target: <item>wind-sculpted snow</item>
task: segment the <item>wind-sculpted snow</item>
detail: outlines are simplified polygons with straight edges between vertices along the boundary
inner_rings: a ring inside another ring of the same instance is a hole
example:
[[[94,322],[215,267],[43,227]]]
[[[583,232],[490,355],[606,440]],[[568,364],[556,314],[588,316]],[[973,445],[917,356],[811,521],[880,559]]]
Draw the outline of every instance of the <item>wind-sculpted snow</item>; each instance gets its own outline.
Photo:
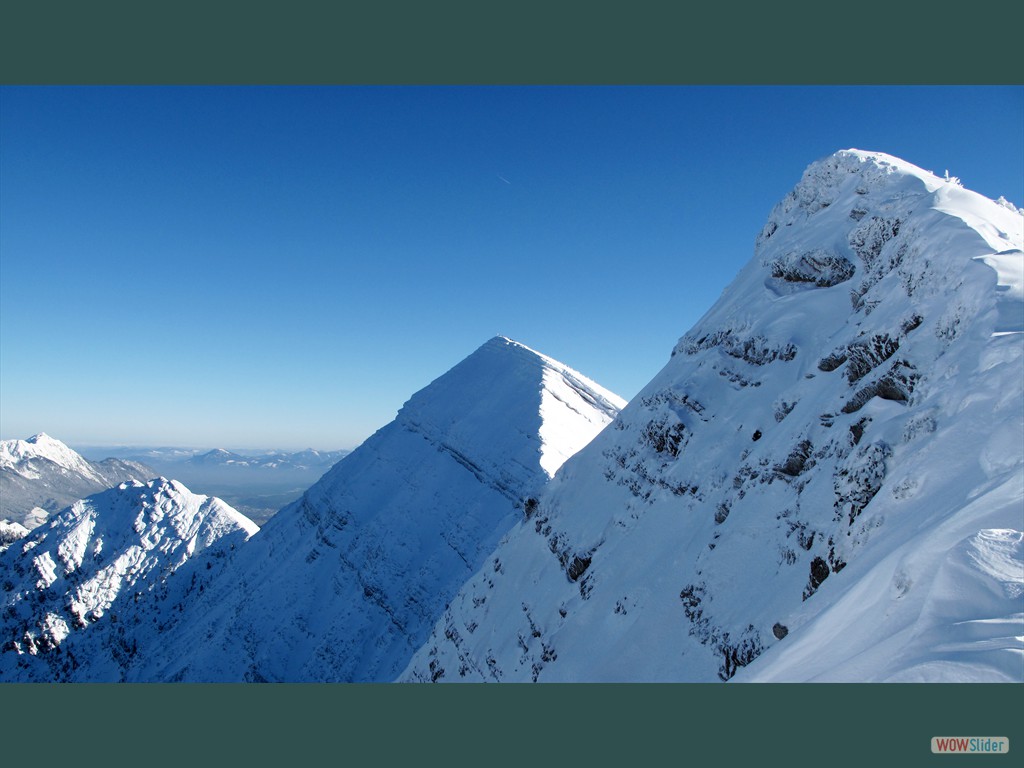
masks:
[[[395,419],[335,466],[296,503],[280,511],[241,552],[229,576],[206,590],[190,611],[190,620],[165,636],[161,659],[147,670],[150,679],[197,681],[381,681],[393,679],[404,667],[460,585],[474,573],[561,463],[605,426],[625,403],[576,372],[507,338],[495,338],[409,400]]]
[[[178,482],[159,479],[143,484],[134,481],[77,502],[34,531],[25,531],[0,552],[0,681],[129,680],[153,653],[164,633],[184,615],[185,608],[224,568],[234,550],[258,529],[254,524],[218,499],[193,494]]]
[[[1015,207],[994,202],[891,156],[849,149],[811,165],[796,188],[773,211],[755,243],[754,257],[701,320],[679,341],[667,366],[594,441],[565,464],[519,522],[456,596],[399,679],[535,681],[894,680],[1024,680],[1020,532],[1024,525],[1024,397],[1022,216]]]

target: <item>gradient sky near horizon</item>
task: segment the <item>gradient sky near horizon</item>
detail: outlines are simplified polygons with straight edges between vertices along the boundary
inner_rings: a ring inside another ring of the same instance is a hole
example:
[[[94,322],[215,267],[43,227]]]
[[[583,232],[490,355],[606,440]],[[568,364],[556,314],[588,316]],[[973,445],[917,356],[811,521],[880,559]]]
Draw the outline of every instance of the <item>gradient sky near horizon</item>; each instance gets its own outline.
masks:
[[[947,171],[975,191],[1024,205],[1024,88],[1020,87],[9,87],[0,88],[0,438],[26,437],[42,430],[70,444],[350,449],[389,421],[408,398],[496,334],[506,335],[563,362],[629,399],[663,367],[674,344],[705,312],[752,254],[753,241],[774,204],[795,185],[807,164],[849,146],[893,154],[940,175]]]

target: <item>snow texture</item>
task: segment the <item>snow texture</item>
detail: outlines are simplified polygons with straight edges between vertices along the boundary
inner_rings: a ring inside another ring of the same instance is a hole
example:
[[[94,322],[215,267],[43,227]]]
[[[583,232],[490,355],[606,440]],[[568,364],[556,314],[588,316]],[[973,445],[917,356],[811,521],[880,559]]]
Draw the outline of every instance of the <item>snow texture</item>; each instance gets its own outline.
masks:
[[[500,337],[490,341],[409,400],[393,420],[335,466],[297,502],[280,511],[241,551],[228,577],[213,585],[190,610],[190,619],[164,638],[162,663],[147,670],[152,679],[198,681],[385,681],[393,679],[405,666],[457,589],[480,565],[560,465],[612,420],[624,402],[577,372],[516,342]]]
[[[218,499],[193,494],[180,483],[160,478],[144,484],[132,481],[79,501],[31,532],[26,531],[0,554],[0,681],[116,681],[129,679],[162,641],[162,637],[183,615],[186,608],[226,566],[231,554],[259,529],[250,521]]]
[[[44,523],[49,515],[62,509],[77,500],[127,481],[144,482],[157,474],[141,463],[108,458],[101,462],[89,462],[60,441],[42,432],[26,440],[0,440],[0,517],[32,529]]]
[[[795,189],[776,206],[755,242],[754,257],[701,320],[679,341],[668,364],[605,431],[564,465],[533,506],[456,596],[399,679],[409,681],[1024,680],[1024,571],[1020,555],[1024,520],[1024,381],[1022,214],[888,155],[848,149],[810,165]]]
[[[0,527],[4,680],[274,681],[1024,681],[1024,216],[1013,203],[992,201],[889,155],[847,149],[810,165],[755,238],[753,258],[695,326],[678,341],[665,368],[628,405],[569,368],[508,339],[496,337],[409,400],[398,415],[260,530],[226,506],[166,481],[126,485],[76,504],[40,528]],[[13,444],[3,467],[25,466],[28,447]]]

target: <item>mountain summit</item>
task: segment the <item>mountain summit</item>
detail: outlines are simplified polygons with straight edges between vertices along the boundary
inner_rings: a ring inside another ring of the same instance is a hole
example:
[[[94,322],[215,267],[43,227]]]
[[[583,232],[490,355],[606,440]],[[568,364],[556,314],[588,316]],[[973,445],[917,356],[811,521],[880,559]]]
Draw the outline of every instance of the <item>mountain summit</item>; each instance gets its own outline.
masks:
[[[667,365],[596,439],[567,462],[525,516],[460,591],[401,677],[406,680],[673,681],[756,680],[1021,680],[1024,508],[1024,369],[1024,262],[1021,212],[889,155],[847,149],[810,165],[793,191],[776,206],[755,242],[754,257],[701,320],[677,344]]]
[[[475,572],[561,464],[613,419],[625,402],[567,366],[501,336],[491,340],[410,399],[393,420],[337,464],[297,502],[279,511],[237,556],[230,576],[206,591],[191,609],[191,619],[164,641],[164,666],[151,670],[156,679],[204,680],[384,681],[393,679],[404,667],[460,585]]]
[[[141,463],[110,458],[100,462],[90,462],[60,441],[40,432],[26,440],[0,440],[0,519],[5,518],[31,529],[44,523],[48,516],[85,497],[127,481],[143,482],[157,475],[154,471]]]

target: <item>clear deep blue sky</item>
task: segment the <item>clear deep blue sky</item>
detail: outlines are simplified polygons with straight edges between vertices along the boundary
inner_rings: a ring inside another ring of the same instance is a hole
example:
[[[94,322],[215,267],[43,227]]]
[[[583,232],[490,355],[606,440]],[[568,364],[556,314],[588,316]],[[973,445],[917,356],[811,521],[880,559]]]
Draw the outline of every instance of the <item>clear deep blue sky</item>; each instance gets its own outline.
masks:
[[[886,152],[941,174],[947,170],[974,191],[1024,204],[1024,88],[918,87],[729,87],[1,88],[0,93],[0,438],[25,437],[42,430],[69,443],[334,449],[353,446],[392,419],[405,400],[496,334],[507,335],[570,365],[628,399],[666,363],[674,342],[705,312],[752,253],[753,240],[770,211],[812,161],[848,146]]]

